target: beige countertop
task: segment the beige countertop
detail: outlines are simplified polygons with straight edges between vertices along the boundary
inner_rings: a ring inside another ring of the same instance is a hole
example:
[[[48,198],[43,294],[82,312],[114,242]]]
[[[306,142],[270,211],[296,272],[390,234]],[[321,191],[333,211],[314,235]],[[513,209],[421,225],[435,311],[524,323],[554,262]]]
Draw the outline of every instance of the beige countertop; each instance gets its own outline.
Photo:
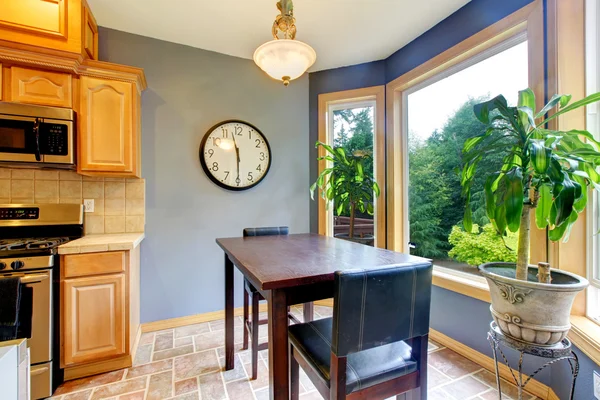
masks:
[[[137,247],[145,237],[145,233],[123,233],[119,234],[97,234],[87,235],[81,238],[69,242],[58,247],[58,254],[73,254],[110,251],[131,250]]]

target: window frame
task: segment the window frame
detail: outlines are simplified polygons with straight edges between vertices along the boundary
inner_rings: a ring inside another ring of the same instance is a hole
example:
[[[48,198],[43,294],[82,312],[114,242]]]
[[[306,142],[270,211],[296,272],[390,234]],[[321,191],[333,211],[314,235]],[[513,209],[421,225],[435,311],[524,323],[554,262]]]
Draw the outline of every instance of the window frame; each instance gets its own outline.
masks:
[[[385,120],[385,85],[337,92],[319,94],[318,99],[318,112],[319,116],[318,141],[329,144],[333,144],[333,111],[341,109],[359,107],[363,105],[372,105],[374,109],[373,117],[374,127],[374,141],[373,145],[374,155],[374,177],[380,187],[381,192],[374,205],[375,247],[385,248],[387,244],[386,229],[386,185]],[[319,194],[318,199],[318,234],[331,236],[333,233],[333,209],[326,206],[326,202]],[[328,166],[329,162],[321,159],[318,163],[318,175]],[[325,156],[325,151],[319,147],[318,157]]]
[[[590,285],[587,295],[586,316],[595,323],[600,324],[600,239],[597,234],[600,228],[600,197],[595,189],[593,192],[591,205],[588,205],[587,226],[586,246],[588,251],[587,275]],[[600,91],[600,53],[597,48],[600,43],[600,8],[595,0],[586,0],[585,33],[585,58],[586,80],[586,96]],[[586,106],[586,128],[600,140],[600,105],[596,103]]]
[[[528,42],[529,84],[536,94],[537,106],[541,108],[544,97],[543,23],[542,2],[537,0],[403,75],[388,84],[386,90],[388,137],[387,149],[389,154],[387,167],[388,183],[388,249],[408,253],[408,165],[407,142],[408,138],[407,109],[407,96],[416,90],[473,65],[525,40]],[[482,280],[472,275],[437,266],[434,269],[434,284],[464,294],[489,302],[489,293],[485,293]],[[538,230],[533,225],[531,257],[532,262],[545,261],[547,252],[545,231]]]

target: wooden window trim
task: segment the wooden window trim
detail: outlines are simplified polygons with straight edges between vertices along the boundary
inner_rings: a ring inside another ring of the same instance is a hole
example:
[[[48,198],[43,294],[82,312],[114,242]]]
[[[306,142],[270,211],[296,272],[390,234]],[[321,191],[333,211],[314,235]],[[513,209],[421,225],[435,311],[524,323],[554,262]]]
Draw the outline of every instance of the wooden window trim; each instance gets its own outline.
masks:
[[[372,87],[321,94],[318,98],[318,141],[329,144],[331,138],[328,126],[328,110],[331,105],[371,100],[375,102],[374,160],[375,178],[381,188],[381,193],[375,204],[376,211],[375,218],[376,229],[375,236],[375,245],[382,248],[386,248],[386,187],[385,176],[386,168],[385,145],[385,85]],[[318,196],[318,233],[324,235],[333,230],[324,199]],[[318,162],[318,174],[326,168],[327,163],[324,159]],[[324,150],[320,147],[318,157],[324,156]]]
[[[403,107],[402,101],[404,93],[420,83],[514,37],[526,33],[529,44],[529,82],[536,95],[538,107],[542,107],[544,88],[543,26],[542,0],[537,0],[470,37],[387,84],[386,91],[387,125],[387,202],[388,206],[387,233],[388,248],[397,251],[408,252],[408,241],[404,217],[404,206],[407,202],[403,179],[406,160],[403,139],[407,134],[403,125],[401,111]],[[532,228],[532,243],[536,243],[531,252],[531,262],[545,261],[547,257],[545,232]]]

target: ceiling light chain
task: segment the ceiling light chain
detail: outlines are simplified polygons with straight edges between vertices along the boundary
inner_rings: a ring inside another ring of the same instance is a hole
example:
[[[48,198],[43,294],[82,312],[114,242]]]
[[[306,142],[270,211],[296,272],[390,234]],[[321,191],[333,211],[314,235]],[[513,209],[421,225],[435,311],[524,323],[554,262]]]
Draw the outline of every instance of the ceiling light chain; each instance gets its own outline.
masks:
[[[295,19],[293,15],[293,2],[290,0],[280,0],[276,5],[280,12],[280,13],[275,20],[272,28],[272,32],[274,39],[279,39],[278,35],[278,31],[284,32],[284,38],[287,39],[294,40],[296,35]]]
[[[275,79],[281,80],[287,87],[292,79],[296,79],[304,74],[314,63],[316,59],[316,53],[312,47],[305,43],[295,40],[296,30],[295,19],[293,15],[293,4],[292,0],[281,0],[275,4],[280,12],[276,18],[272,27],[272,33],[274,40],[263,44],[255,51],[253,59],[258,66],[270,76]],[[283,38],[279,38],[280,30],[283,34]]]

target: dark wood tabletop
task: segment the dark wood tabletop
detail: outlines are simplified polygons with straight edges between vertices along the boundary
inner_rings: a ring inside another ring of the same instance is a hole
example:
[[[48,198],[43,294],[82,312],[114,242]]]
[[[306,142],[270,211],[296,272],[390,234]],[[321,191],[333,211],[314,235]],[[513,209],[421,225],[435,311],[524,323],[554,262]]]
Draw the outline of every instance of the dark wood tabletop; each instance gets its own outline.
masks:
[[[431,262],[417,257],[316,234],[293,234],[287,235],[252,237],[220,238],[216,240],[218,244],[240,270],[258,284],[262,290],[271,290],[316,283],[326,281],[333,281],[335,270],[364,269],[389,265],[412,265]]]

